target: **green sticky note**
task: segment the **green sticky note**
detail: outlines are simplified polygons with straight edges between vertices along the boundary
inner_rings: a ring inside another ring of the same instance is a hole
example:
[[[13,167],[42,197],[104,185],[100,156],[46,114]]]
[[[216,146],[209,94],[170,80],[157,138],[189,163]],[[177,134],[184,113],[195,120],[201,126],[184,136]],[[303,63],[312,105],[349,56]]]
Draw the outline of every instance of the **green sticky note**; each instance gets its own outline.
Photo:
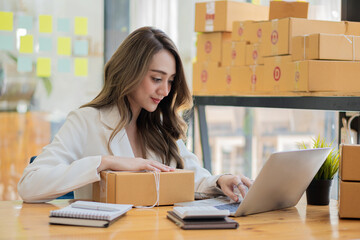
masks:
[[[18,28],[23,28],[28,30],[32,30],[33,26],[33,17],[31,16],[19,16],[18,19]]]
[[[0,30],[7,31],[13,31],[13,12],[6,12],[0,11]]]
[[[49,77],[51,74],[51,59],[49,58],[38,58],[37,61],[37,76],[42,77]]]
[[[20,36],[20,47],[19,52],[22,53],[33,53],[33,36],[31,35]]]
[[[32,72],[32,59],[29,57],[23,56],[19,56],[17,62],[17,71],[20,72]]]
[[[52,49],[52,38],[48,37],[39,37],[38,42],[39,40],[39,51],[44,52],[50,52]]]
[[[78,35],[87,35],[88,33],[88,18],[84,17],[75,17],[75,34]]]
[[[69,37],[58,37],[57,46],[57,51],[58,55],[65,55],[70,56],[71,54],[71,38]]]
[[[39,32],[42,33],[52,33],[52,16],[50,15],[40,15],[39,18]]]
[[[70,73],[71,69],[71,64],[70,59],[58,59],[58,72],[65,73]]]
[[[14,46],[15,40],[14,36],[0,35],[0,50],[7,50],[11,51],[14,50]]]
[[[75,58],[75,76],[88,76],[88,59],[86,58]]]

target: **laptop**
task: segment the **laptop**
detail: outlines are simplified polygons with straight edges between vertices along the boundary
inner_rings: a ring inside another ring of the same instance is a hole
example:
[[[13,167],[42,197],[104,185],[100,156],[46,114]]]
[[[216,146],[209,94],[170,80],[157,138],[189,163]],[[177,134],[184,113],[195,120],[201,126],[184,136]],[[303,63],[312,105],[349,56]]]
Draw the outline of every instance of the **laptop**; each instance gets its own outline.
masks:
[[[275,210],[291,207],[295,206],[298,202],[315,175],[323,163],[330,152],[332,148],[319,148],[315,149],[310,149],[291,151],[273,153],[266,162],[242,201],[234,203],[227,197],[222,197],[189,202],[179,203],[174,206],[202,206],[207,205],[214,206],[219,209],[226,209],[230,210],[230,215],[236,217]]]

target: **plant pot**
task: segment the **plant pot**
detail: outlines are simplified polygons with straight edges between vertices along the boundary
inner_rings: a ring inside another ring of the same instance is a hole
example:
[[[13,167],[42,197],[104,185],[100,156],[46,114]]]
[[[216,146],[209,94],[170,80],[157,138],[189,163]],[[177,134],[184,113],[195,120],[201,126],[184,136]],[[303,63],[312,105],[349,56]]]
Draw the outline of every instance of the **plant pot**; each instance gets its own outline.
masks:
[[[327,179],[313,179],[306,191],[307,203],[310,205],[327,205],[329,204],[330,188],[331,190],[332,178],[331,180]]]

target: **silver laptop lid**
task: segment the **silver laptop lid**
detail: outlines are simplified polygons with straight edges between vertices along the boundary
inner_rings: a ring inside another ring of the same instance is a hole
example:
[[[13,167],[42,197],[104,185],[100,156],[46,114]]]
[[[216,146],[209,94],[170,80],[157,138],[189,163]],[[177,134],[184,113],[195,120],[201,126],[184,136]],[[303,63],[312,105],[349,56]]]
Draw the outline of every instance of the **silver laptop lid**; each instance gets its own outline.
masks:
[[[290,207],[295,206],[298,202],[306,189],[321,166],[330,152],[332,148],[320,148],[316,149],[311,149],[273,153],[264,165],[255,181],[237,210],[234,216],[240,216],[263,212]]]

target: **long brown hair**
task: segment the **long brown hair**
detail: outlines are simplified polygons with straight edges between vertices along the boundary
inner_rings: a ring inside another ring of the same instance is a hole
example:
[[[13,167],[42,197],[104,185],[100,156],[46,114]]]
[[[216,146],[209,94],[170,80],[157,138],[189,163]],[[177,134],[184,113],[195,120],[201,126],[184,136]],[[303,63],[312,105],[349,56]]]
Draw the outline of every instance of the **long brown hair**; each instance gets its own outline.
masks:
[[[126,38],[106,64],[104,74],[104,85],[102,90],[94,100],[80,107],[92,107],[100,109],[114,104],[118,107],[121,119],[112,133],[108,142],[108,150],[110,151],[110,143],[114,137],[118,132],[129,124],[132,118],[132,114],[127,95],[136,89],[144,78],[154,55],[163,49],[167,50],[174,56],[176,64],[176,74],[169,94],[159,104],[157,108],[153,113],[142,109],[136,122],[139,134],[143,144],[143,149],[149,149],[162,158],[163,164],[170,165],[171,159],[175,159],[177,163],[177,168],[184,168],[184,163],[180,156],[176,141],[185,138],[187,126],[183,119],[179,115],[179,111],[189,109],[192,105],[192,98],[186,82],[183,66],[177,48],[170,38],[163,31],[150,27],[143,27],[134,31]]]

